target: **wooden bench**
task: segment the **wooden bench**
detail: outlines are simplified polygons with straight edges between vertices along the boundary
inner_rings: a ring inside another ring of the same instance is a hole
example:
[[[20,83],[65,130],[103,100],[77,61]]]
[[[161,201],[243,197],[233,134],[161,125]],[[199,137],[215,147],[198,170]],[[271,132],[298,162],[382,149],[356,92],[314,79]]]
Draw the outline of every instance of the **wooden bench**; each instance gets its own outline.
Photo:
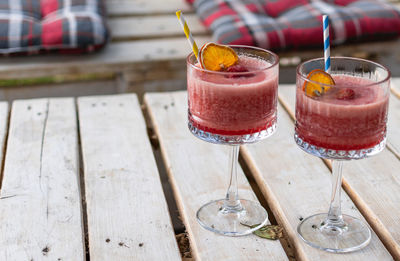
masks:
[[[175,10],[182,9],[199,45],[212,40],[211,35],[200,22],[193,10],[184,0],[106,0],[109,17],[109,24],[112,36],[111,42],[105,49],[98,53],[78,56],[64,56],[56,55],[25,57],[0,58],[0,79],[4,80],[19,79],[25,86],[23,88],[15,87],[0,86],[0,99],[12,100],[23,97],[28,98],[54,96],[65,96],[68,89],[64,82],[74,82],[81,81],[79,88],[71,89],[67,95],[79,96],[93,94],[136,92],[140,99],[145,92],[181,90],[185,88],[186,84],[185,80],[186,70],[185,58],[191,50],[183,34],[180,26],[175,16]],[[384,42],[368,43],[335,47],[332,51],[332,55],[339,55],[371,57],[385,64],[391,62],[400,63],[400,40]],[[289,76],[281,77],[281,82],[287,83],[294,82],[294,67],[302,60],[322,56],[321,50],[279,52],[281,59],[282,71],[290,72]],[[39,83],[47,82],[49,84],[33,86],[21,80],[36,78]],[[123,79],[124,85],[101,84],[104,81],[112,81],[116,79]],[[393,66],[394,75],[400,75],[400,66]],[[400,5],[399,0],[392,0],[395,4]],[[92,87],[98,85],[99,93]],[[89,80],[93,82],[88,83],[83,80]]]
[[[365,219],[373,230],[371,243],[361,251],[348,254],[334,254],[316,250],[303,243],[296,234],[296,227],[302,218],[313,213],[326,211],[330,200],[330,170],[326,163],[301,151],[293,141],[294,85],[279,86],[279,128],[273,136],[261,142],[241,147],[241,167],[239,171],[239,192],[243,197],[258,200],[269,210],[271,223],[282,225],[285,232],[282,241],[270,241],[253,235],[235,238],[220,236],[201,228],[195,218],[195,211],[204,203],[224,195],[229,178],[223,162],[227,162],[228,152],[225,146],[211,144],[198,140],[187,130],[187,108],[186,91],[145,94],[143,112],[135,94],[70,98],[47,98],[0,103],[0,161],[1,169],[0,214],[0,260],[175,260],[182,260],[171,219],[171,203],[167,204],[161,184],[159,169],[166,168],[174,199],[190,240],[191,256],[188,260],[341,260],[400,260],[400,228],[399,224],[400,180],[398,174],[400,166],[400,79],[394,79],[390,105],[387,149],[372,158],[346,163],[343,187],[343,212]],[[153,157],[160,146],[162,158]]]

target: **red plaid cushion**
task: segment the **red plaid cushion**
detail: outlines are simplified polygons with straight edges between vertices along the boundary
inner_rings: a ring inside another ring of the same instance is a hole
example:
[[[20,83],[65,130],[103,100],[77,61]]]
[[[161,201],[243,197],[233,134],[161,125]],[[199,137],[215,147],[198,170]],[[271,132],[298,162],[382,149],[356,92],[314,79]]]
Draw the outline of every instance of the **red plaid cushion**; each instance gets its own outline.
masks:
[[[14,10],[18,10],[18,13],[22,13],[24,16],[33,17],[37,19],[41,19],[40,8],[40,1],[24,0],[16,0],[12,1],[4,0],[0,0],[0,14],[6,14],[13,13]]]
[[[321,46],[323,41],[322,14],[328,14],[331,22],[330,31],[330,36],[333,46],[345,42],[386,39],[400,36],[400,11],[387,3],[379,1],[333,0],[314,1],[310,0],[267,0],[263,1],[257,0],[186,0],[193,4],[199,17],[205,25],[213,31],[213,35],[217,42],[225,44],[235,44],[254,45],[269,49],[283,49]]]
[[[98,13],[104,15],[105,13],[105,7],[103,3],[103,1],[93,0],[71,0],[67,1],[63,0],[42,0],[40,1],[41,5],[41,10],[42,16],[46,16],[54,12],[66,9],[69,9],[73,11],[82,11],[82,7],[85,7],[86,10]]]
[[[103,14],[105,14],[104,7],[102,1],[96,0],[0,0],[0,54],[19,53],[35,53],[39,51],[50,51],[55,50],[63,52],[68,52],[78,53],[96,50],[105,45],[108,39],[108,32]]]

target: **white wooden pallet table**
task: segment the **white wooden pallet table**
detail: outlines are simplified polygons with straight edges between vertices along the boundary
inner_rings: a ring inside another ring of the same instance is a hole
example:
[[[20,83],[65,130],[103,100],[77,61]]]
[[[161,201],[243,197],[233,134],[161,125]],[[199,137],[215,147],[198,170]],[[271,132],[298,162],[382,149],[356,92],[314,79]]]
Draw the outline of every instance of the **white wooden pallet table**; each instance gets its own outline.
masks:
[[[281,241],[271,241],[251,235],[235,238],[220,236],[201,228],[195,218],[195,212],[204,202],[224,196],[228,181],[226,161],[228,157],[227,148],[197,140],[187,129],[187,109],[186,92],[147,93],[142,108],[134,94],[72,98],[51,98],[16,101],[12,104],[0,103],[0,158],[1,162],[0,219],[0,260],[182,260],[161,182],[157,163],[165,166],[178,210],[187,231],[193,260],[400,260],[400,240],[399,211],[400,198],[399,159],[400,98],[396,96],[398,80],[394,79],[389,114],[388,148],[378,155],[369,159],[346,163],[343,187],[343,212],[365,219],[373,230],[372,242],[363,250],[348,254],[332,254],[313,249],[301,241],[296,234],[296,225],[307,215],[325,211],[328,206],[330,187],[330,170],[324,162],[301,151],[293,142],[294,86],[280,86],[279,125],[277,132],[267,140],[241,148],[242,166],[239,170],[239,192],[243,197],[262,201],[271,211],[270,221],[283,226],[285,238]],[[158,140],[163,159],[154,158],[154,138]],[[155,136],[149,135],[148,129],[153,129]]]

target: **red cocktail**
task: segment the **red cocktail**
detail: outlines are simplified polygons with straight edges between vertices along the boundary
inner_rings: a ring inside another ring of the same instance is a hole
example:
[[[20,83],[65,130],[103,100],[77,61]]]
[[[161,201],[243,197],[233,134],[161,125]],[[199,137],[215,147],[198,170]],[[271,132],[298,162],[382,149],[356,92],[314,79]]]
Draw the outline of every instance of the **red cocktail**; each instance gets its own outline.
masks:
[[[189,57],[187,79],[188,83],[189,125],[192,132],[200,138],[213,143],[220,143],[239,144],[253,142],[266,137],[273,133],[276,124],[277,106],[278,71],[277,60],[268,60],[253,53],[261,53],[261,49],[237,47],[233,48],[238,52],[239,62],[229,70],[222,72],[205,70],[200,68],[199,64],[195,62],[194,56]],[[269,53],[267,57],[273,57]]]
[[[187,64],[188,114],[189,121],[188,126],[190,131],[197,137],[208,142],[231,145],[230,166],[230,172],[231,176],[226,198],[212,201],[202,206],[197,213],[197,219],[203,227],[214,232],[230,236],[236,236],[249,234],[266,224],[268,217],[266,210],[257,202],[243,199],[239,199],[237,189],[237,163],[240,144],[252,143],[270,136],[276,128],[277,106],[278,71],[278,58],[275,54],[259,48],[242,46],[235,46],[229,47],[217,45],[210,43],[208,48],[214,48],[209,55],[220,50],[234,57],[234,63],[226,68],[224,64],[217,63],[216,71],[208,70],[201,67],[194,54],[188,55]],[[198,56],[204,68],[204,55],[203,51],[207,49],[206,44]],[[215,60],[222,58],[217,56]]]
[[[243,135],[256,133],[273,126],[276,122],[277,93],[278,83],[278,77],[277,70],[259,70],[272,66],[267,61],[256,58],[243,55],[239,55],[239,64],[235,66],[250,71],[231,75],[224,73],[206,73],[202,71],[192,70],[188,75],[188,86],[189,118],[192,124],[203,131],[223,135]]]
[[[305,242],[314,247],[331,252],[349,252],[358,250],[366,246],[371,238],[371,232],[368,227],[363,221],[349,215],[342,215],[340,200],[343,160],[359,159],[376,154],[384,149],[386,141],[386,128],[390,87],[390,72],[384,67],[376,63],[361,59],[341,57],[332,57],[331,62],[331,70],[329,74],[323,71],[324,65],[324,59],[317,59],[306,62],[298,66],[297,71],[295,140],[298,146],[310,154],[332,160],[333,185],[331,203],[328,213],[312,215],[301,222],[298,227],[298,233]],[[332,84],[324,84],[320,82],[328,82]]]
[[[296,95],[296,121],[297,119],[296,130],[297,134],[303,141],[318,147],[334,150],[357,150],[373,148],[384,140],[386,133],[386,126],[388,106],[388,94],[386,90],[375,85],[373,81],[371,80],[348,75],[331,75],[335,82],[335,89],[331,89],[320,97],[315,98],[307,96],[304,92],[298,91]]]

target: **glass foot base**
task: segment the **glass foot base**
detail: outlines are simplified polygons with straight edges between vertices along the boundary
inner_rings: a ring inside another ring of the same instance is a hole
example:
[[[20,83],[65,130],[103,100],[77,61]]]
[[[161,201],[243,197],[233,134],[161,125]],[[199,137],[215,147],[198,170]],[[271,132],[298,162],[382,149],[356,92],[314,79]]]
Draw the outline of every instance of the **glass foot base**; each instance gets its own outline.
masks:
[[[228,209],[224,207],[226,200],[222,199],[220,200],[212,201],[202,206],[197,212],[197,219],[200,225],[206,229],[227,236],[240,236],[247,235],[267,224],[268,219],[268,215],[265,209],[257,202],[241,199],[239,200],[241,204],[238,208],[232,209]],[[251,228],[248,226],[259,224],[257,227]]]
[[[308,244],[313,247],[330,252],[341,253],[352,252],[364,248],[370,242],[371,236],[371,231],[366,223],[356,218],[347,215],[343,215],[343,219],[346,225],[339,227],[326,225],[325,220],[328,214],[316,214],[305,219],[299,224],[297,230],[301,238]]]

